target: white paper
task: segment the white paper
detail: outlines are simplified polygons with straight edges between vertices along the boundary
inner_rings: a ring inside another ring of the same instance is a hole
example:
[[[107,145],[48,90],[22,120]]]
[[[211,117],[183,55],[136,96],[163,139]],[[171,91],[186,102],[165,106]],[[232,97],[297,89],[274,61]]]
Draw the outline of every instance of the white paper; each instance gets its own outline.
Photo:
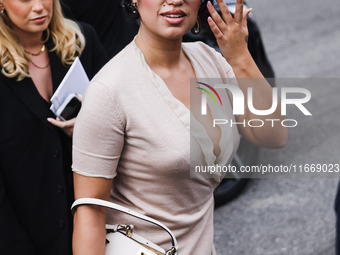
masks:
[[[82,65],[78,57],[77,57],[73,63],[57,89],[50,100],[52,104],[50,110],[56,114],[57,110],[62,104],[68,95],[72,93],[80,95],[84,95],[86,89],[89,83],[90,82]]]

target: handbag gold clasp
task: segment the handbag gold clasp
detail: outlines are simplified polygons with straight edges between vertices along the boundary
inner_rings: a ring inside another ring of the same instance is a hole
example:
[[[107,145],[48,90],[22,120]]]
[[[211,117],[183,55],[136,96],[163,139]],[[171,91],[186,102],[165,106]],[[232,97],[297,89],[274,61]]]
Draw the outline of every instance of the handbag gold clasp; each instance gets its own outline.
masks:
[[[173,247],[165,253],[167,254],[165,255],[172,255],[177,254],[176,251],[175,247]]]
[[[133,233],[134,227],[133,225],[119,225],[117,229],[117,230],[121,232],[122,231],[126,233],[124,233],[127,237],[131,238]]]
[[[152,254],[143,249],[140,249],[137,253],[136,255],[152,255]]]
[[[134,226],[132,225],[127,225],[125,231],[126,229],[126,235],[127,237],[131,237],[133,233]]]

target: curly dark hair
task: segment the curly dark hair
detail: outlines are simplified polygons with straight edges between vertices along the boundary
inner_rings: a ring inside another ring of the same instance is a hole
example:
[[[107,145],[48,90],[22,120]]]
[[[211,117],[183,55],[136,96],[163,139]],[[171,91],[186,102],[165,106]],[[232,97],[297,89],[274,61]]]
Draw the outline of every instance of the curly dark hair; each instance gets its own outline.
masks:
[[[132,4],[132,0],[122,0],[122,6],[126,11],[131,19],[132,20],[136,20],[140,18],[140,16],[138,12],[136,13],[134,8]],[[198,17],[200,21],[205,22],[209,16],[210,15],[209,12],[207,8],[207,3],[209,0],[201,0],[201,5],[198,13]],[[213,0],[210,0],[212,2],[213,4]]]

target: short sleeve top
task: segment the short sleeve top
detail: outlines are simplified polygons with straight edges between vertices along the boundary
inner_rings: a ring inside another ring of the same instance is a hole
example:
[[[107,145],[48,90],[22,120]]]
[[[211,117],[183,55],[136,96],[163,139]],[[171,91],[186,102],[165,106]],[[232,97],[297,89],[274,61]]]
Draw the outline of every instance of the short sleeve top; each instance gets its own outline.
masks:
[[[129,45],[104,66],[91,82],[85,96],[82,108],[78,116],[74,133],[73,156],[73,171],[84,176],[112,178],[111,201],[159,220],[173,231],[179,243],[179,254],[194,254],[211,255],[213,243],[213,192],[218,183],[212,178],[190,178],[190,169],[191,165],[206,165],[219,163],[228,164],[236,151],[239,141],[239,134],[236,127],[221,129],[222,134],[220,143],[221,153],[217,159],[212,152],[212,142],[198,124],[195,128],[190,127],[195,120],[185,106],[173,96],[162,79],[151,70],[138,46],[132,41]],[[183,43],[182,48],[192,64],[198,79],[211,77],[234,78],[234,74],[230,66],[218,52],[202,43]],[[161,229],[128,216],[113,212],[108,215],[108,224],[134,224],[137,233],[165,248],[170,248],[169,236]],[[226,92],[220,94],[222,100],[226,102],[223,108],[224,113],[228,118],[233,119],[230,100]],[[216,110],[211,108],[213,116]]]

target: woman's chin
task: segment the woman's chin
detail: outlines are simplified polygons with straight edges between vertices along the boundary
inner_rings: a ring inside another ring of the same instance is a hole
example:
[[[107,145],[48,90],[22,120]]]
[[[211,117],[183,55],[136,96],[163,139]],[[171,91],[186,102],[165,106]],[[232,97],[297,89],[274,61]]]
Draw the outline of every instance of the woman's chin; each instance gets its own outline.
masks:
[[[186,33],[188,31],[181,29],[169,29],[169,30],[162,33],[162,37],[169,40],[180,40],[178,39],[182,40],[182,38]]]

